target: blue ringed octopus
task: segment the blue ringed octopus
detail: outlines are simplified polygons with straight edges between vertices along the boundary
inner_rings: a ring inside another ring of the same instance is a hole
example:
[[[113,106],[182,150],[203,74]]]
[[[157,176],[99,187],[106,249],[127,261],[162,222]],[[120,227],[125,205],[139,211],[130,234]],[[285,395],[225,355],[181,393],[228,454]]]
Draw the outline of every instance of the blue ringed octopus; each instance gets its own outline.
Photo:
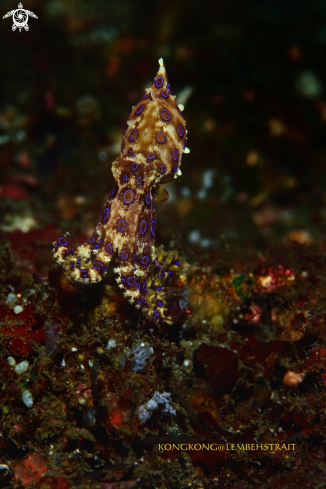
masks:
[[[63,271],[71,281],[87,284],[101,281],[114,255],[118,266],[113,270],[117,275],[116,280],[125,297],[137,308],[150,311],[155,319],[163,315],[167,306],[154,294],[150,295],[152,304],[148,303],[149,298],[148,289],[151,281],[148,277],[148,270],[151,263],[156,263],[155,239],[155,201],[167,201],[168,193],[158,184],[166,183],[181,174],[180,166],[183,153],[190,152],[186,145],[187,133],[182,112],[183,106],[177,104],[176,97],[172,94],[162,58],[160,59],[158,72],[151,88],[147,89],[145,94],[137,105],[133,107],[127,122],[121,145],[121,153],[112,165],[112,173],[115,181],[114,186],[105,204],[97,226],[87,242],[74,249],[68,249],[67,233],[54,242],[53,254],[57,263],[63,267]]]

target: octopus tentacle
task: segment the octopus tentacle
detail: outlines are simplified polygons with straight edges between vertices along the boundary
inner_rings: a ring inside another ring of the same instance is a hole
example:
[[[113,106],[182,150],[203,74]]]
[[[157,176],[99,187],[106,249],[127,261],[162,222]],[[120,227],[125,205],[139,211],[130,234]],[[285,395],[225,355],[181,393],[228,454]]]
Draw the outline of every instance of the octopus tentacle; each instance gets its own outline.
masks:
[[[103,209],[99,222],[88,241],[72,251],[68,249],[67,233],[54,243],[53,253],[57,263],[63,266],[64,273],[73,281],[87,283],[97,282],[102,279],[113,256],[119,265],[115,268],[118,283],[124,294],[136,307],[154,312],[154,317],[158,318],[164,313],[165,307],[161,300],[149,305],[148,282],[148,270],[151,263],[155,262],[155,194],[158,202],[168,199],[168,193],[158,186],[160,182],[165,183],[180,174],[180,166],[183,153],[187,153],[185,121],[170,88],[162,58],[160,59],[158,72],[151,88],[147,89],[145,94],[137,105],[133,108],[127,123],[121,146],[121,155],[112,163],[112,173],[116,183]]]

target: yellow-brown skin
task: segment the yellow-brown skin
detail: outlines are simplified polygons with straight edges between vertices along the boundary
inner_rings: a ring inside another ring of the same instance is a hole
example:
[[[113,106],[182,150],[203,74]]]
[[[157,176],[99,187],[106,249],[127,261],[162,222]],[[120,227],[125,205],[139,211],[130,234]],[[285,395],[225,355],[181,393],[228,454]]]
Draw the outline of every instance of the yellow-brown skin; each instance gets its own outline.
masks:
[[[67,250],[67,233],[54,243],[53,253],[57,263],[63,266],[64,273],[74,282],[91,283],[99,282],[105,274],[112,257],[116,254],[118,265],[114,270],[118,275],[116,279],[126,298],[138,308],[146,309],[157,318],[164,313],[165,305],[157,294],[150,294],[152,303],[148,303],[147,281],[149,264],[156,260],[155,243],[155,194],[158,201],[166,200],[169,196],[157,185],[161,182],[165,183],[181,174],[180,167],[182,154],[189,151],[185,146],[187,132],[181,110],[170,90],[164,65],[161,58],[160,66],[152,87],[146,90],[146,94],[133,109],[127,122],[126,130],[122,140],[121,155],[112,163],[112,172],[115,182],[114,187],[104,207],[100,220],[88,241],[74,250]]]

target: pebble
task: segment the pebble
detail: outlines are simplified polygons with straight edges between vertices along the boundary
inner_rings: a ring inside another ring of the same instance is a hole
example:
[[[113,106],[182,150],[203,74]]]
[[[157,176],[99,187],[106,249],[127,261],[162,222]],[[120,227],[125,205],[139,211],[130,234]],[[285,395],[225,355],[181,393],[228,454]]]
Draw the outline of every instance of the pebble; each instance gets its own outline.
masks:
[[[24,390],[22,393],[22,398],[25,405],[29,408],[31,408],[33,405],[33,397],[30,391],[28,390]]]

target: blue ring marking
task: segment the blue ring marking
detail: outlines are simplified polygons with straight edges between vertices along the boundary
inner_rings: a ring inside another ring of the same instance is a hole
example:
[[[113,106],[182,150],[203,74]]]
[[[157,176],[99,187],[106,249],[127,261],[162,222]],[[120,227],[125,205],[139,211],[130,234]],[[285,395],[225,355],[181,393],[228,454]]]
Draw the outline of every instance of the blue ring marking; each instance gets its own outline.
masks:
[[[122,283],[126,283],[126,280],[122,277],[121,276],[121,281]]]
[[[140,224],[140,232],[142,235],[145,234],[145,233],[147,229],[147,222],[144,220],[142,220]],[[144,230],[141,229],[144,228]]]
[[[142,306],[142,302],[141,302],[138,300],[135,302],[140,305],[141,306]]]
[[[163,302],[159,301],[157,302],[157,306],[162,307],[163,306]]]
[[[149,93],[144,95],[143,98],[144,99],[145,99],[151,96],[151,92],[149,92]]]
[[[92,237],[89,238],[88,242],[89,244],[93,244],[96,240],[96,238],[92,236]]]
[[[91,260],[88,259],[84,261],[86,262],[84,263],[87,263]]]
[[[151,232],[154,237],[155,235],[155,220],[152,220],[151,225]]]
[[[176,149],[175,148],[172,152],[172,157],[173,161],[177,161],[179,157],[179,151]]]
[[[165,121],[169,121],[171,117],[169,112],[167,111],[169,110],[163,109],[162,108],[161,114],[161,118]],[[166,113],[167,115],[164,114]]]
[[[156,154],[154,153],[148,153],[147,155],[147,159],[151,160],[156,159]]]
[[[75,264],[76,263],[72,262],[70,264],[70,269],[73,269]]]
[[[140,175],[137,179],[137,182],[140,186],[143,182],[143,180],[141,176]]]
[[[121,253],[121,259],[123,260],[127,260],[129,256],[129,255],[126,250],[127,249],[123,249]],[[124,255],[126,256],[123,256]]]
[[[145,200],[147,205],[149,205],[151,201],[150,200],[150,194],[147,194],[146,199],[147,200]]]
[[[134,286],[136,282],[136,278],[134,277],[129,277],[127,280],[127,284],[132,287]],[[130,281],[133,281],[133,283],[130,283]]]
[[[159,144],[161,144],[165,143],[167,138],[166,139],[166,134],[164,132],[160,131],[156,134],[156,139]],[[158,137],[161,133],[164,137],[164,140],[162,141],[159,140]]]
[[[154,311],[154,317],[156,318],[160,317],[160,313],[158,311]]]
[[[103,269],[104,265],[102,262],[97,261],[93,263],[93,268],[98,269],[96,270],[100,270]]]
[[[174,166],[173,169],[174,173],[177,173],[178,169],[178,166]]]
[[[141,262],[143,265],[147,265],[148,264],[150,260],[148,256],[145,256],[141,258]]]
[[[139,261],[136,255],[137,254],[133,254],[133,259],[136,263],[137,262]]]
[[[184,133],[184,127],[181,125],[179,125],[177,129],[178,135],[181,137],[183,137]]]
[[[144,107],[144,105],[142,104],[137,108],[138,109],[134,112],[138,115],[143,111]]]
[[[77,259],[77,264],[80,264],[81,263],[81,259],[79,256]]]
[[[161,291],[162,289],[162,287],[158,286],[160,287],[156,287],[155,290],[157,290]]]
[[[136,139],[138,135],[138,133],[137,129],[133,129],[130,133],[129,136],[129,140],[132,141]],[[133,132],[136,135],[132,136]]]
[[[142,300],[145,305],[148,305],[148,303],[144,298],[143,296],[142,299]]]
[[[106,273],[107,269],[107,267],[104,267],[101,271],[102,276],[104,273]]]
[[[129,151],[128,152],[129,154],[132,153],[133,149],[131,148],[127,150]]]
[[[144,282],[143,287],[143,289],[146,293],[147,291],[146,282]]]
[[[155,81],[155,84],[157,88],[161,88],[163,86],[164,80],[162,76],[158,77]]]
[[[136,170],[138,168],[138,164],[137,163],[133,163],[132,166],[132,170]]]
[[[136,283],[136,285],[139,291],[140,291],[141,285],[140,287],[140,283]]]
[[[113,248],[111,243],[109,241],[106,245],[106,249],[107,253],[112,254],[113,252]]]
[[[167,98],[168,98],[169,94],[165,91],[161,91],[160,94],[162,97]]]
[[[67,241],[64,237],[60,237],[58,241],[58,244],[62,246],[66,246],[68,245]]]
[[[108,217],[110,212],[110,208],[106,208],[105,210],[104,208],[103,215],[103,220],[106,220]]]
[[[128,176],[126,175],[123,176],[123,181],[127,182],[128,180]]]
[[[167,84],[167,89],[172,96],[172,92],[170,88],[170,84]]]
[[[126,221],[124,219],[120,219],[117,224],[117,227],[118,231],[123,232],[125,230],[126,226]],[[121,230],[120,227],[120,223],[123,223],[123,225],[124,226]]]
[[[67,254],[72,254],[74,251],[74,249],[70,250],[66,250],[66,254],[69,255]]]
[[[133,201],[134,197],[134,194],[132,190],[129,189],[125,191],[123,195],[123,200],[125,204],[129,204]],[[126,195],[128,192],[131,193],[131,197],[129,201],[126,197]]]
[[[109,196],[110,197],[112,197],[114,194],[114,186]]]
[[[161,174],[165,174],[166,172],[166,166],[165,165],[161,165],[160,169],[161,167]]]

